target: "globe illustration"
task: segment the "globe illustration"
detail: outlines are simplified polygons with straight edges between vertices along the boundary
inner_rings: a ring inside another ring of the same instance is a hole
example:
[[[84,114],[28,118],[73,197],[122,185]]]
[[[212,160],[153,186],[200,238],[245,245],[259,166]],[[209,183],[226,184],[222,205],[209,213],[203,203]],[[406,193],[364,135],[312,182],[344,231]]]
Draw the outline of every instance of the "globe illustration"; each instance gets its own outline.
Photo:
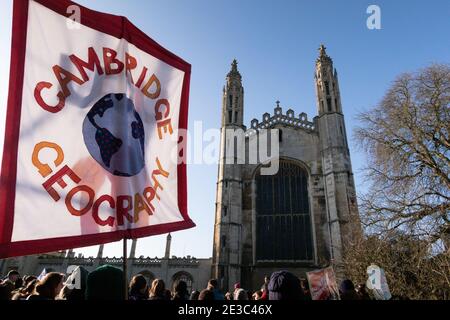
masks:
[[[91,108],[84,119],[82,132],[85,144],[90,154],[104,169],[117,176],[133,176],[139,173],[145,165],[144,149],[145,135],[143,123],[136,109],[132,100],[122,93],[109,93],[97,101]]]

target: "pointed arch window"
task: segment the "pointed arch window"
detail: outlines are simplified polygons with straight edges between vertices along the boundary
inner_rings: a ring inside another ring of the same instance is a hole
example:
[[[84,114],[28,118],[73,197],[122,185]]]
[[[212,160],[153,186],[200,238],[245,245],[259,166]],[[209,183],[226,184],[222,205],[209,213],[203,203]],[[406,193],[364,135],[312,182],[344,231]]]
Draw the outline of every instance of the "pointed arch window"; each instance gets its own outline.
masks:
[[[226,248],[226,236],[224,235],[222,235],[221,240],[221,247],[222,249]]]
[[[277,175],[263,175],[257,174],[256,179],[257,190],[256,209],[256,260],[261,261],[313,261],[313,255],[312,231],[308,191],[308,174],[302,167],[290,161],[281,159]]]
[[[326,94],[329,95],[330,95],[329,85],[328,81],[325,81]]]

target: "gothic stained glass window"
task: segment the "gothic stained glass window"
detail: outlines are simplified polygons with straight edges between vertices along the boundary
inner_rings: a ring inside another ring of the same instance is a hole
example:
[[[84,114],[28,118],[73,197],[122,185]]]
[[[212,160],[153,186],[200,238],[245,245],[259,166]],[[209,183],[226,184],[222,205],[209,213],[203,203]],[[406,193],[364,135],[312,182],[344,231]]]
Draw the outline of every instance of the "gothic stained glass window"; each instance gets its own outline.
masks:
[[[256,260],[261,261],[313,261],[313,251],[311,222],[308,193],[308,176],[306,171],[299,166],[289,161],[280,161],[279,172],[275,175],[263,175],[257,174],[256,179],[257,194],[256,205]]]

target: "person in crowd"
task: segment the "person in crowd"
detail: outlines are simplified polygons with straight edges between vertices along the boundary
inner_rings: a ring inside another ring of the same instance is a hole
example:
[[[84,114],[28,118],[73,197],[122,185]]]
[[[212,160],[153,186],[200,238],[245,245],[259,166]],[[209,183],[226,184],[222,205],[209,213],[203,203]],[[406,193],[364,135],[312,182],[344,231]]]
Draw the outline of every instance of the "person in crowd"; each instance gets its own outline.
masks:
[[[150,288],[149,293],[149,300],[165,300],[167,299],[165,285],[164,281],[161,279],[154,279]]]
[[[242,288],[237,288],[234,293],[234,300],[248,300],[248,295],[247,291]]]
[[[118,268],[114,267],[110,265],[102,265],[92,272],[88,274],[87,278],[86,295],[86,300],[124,300],[125,294],[123,285],[124,281],[124,275],[122,270]]]
[[[370,295],[367,293],[366,286],[365,284],[358,284],[355,289],[357,293],[361,300],[371,300]]]
[[[300,282],[304,297],[304,300],[312,300],[312,298],[309,289],[309,285],[307,279],[302,278],[301,280],[300,278]]]
[[[233,297],[232,293],[228,292],[226,292],[225,296],[225,300],[230,301],[234,300],[233,299]]]
[[[19,276],[16,280],[14,284],[15,286],[15,290],[22,288],[24,283],[23,279]]]
[[[188,300],[189,296],[188,295],[187,284],[186,282],[182,280],[178,280],[175,284],[174,287],[174,292],[172,298],[172,300],[179,301],[184,301]]]
[[[16,270],[10,270],[7,275],[5,279],[2,281],[0,279],[0,300],[10,300],[13,295],[13,291],[17,289],[16,286],[16,280],[17,282],[20,277],[20,273]]]
[[[20,278],[20,273],[16,270],[10,270],[7,275],[6,279],[3,280],[8,280],[12,282],[15,285],[16,280],[19,278]]]
[[[262,300],[262,296],[263,292],[260,290],[258,290],[254,292],[252,296],[252,300]]]
[[[37,279],[37,277],[32,275],[27,275],[23,277],[24,284],[22,285],[25,287],[32,281]]]
[[[194,301],[199,299],[200,292],[197,290],[194,291],[193,290],[190,296],[189,300],[193,300]]]
[[[7,279],[0,283],[0,301],[3,300],[11,300],[13,289],[14,291],[14,283]]]
[[[242,288],[237,288],[234,293],[234,300],[248,300],[248,295],[246,291]]]
[[[240,282],[238,282],[234,284],[233,299],[234,300],[238,300],[237,297],[238,292],[241,288]]]
[[[166,288],[164,292],[164,295],[165,299],[163,300],[171,300],[172,298],[172,294],[171,290],[170,290]]]
[[[144,276],[140,274],[138,274],[133,277],[130,283],[129,288],[129,292],[128,299],[131,300],[135,301],[146,300],[148,299],[147,292],[148,292],[147,287],[147,282]]]
[[[303,300],[303,293],[301,288],[300,281],[295,275],[287,271],[284,270],[280,271],[274,272],[271,276],[268,287],[269,293],[269,300]]]
[[[340,296],[341,300],[360,300],[360,296],[357,293],[355,289],[354,285],[352,281],[348,279],[342,281],[340,286],[339,288]]]
[[[270,280],[270,276],[266,275],[264,277],[264,283],[261,288],[262,295],[261,296],[261,300],[268,300],[269,298],[269,294],[268,285]]]
[[[216,279],[213,279],[209,280],[207,288],[208,289],[212,291],[214,295],[214,300],[224,300],[225,298],[223,294],[219,289],[218,287],[218,283]]]
[[[30,280],[32,281],[29,281],[25,280],[26,286],[21,288],[15,292],[16,293],[12,296],[12,300],[25,300],[33,293],[38,281],[36,278]]]
[[[59,293],[57,297],[55,297],[55,300],[70,300],[70,296],[73,289],[71,289],[66,285],[65,284]]]
[[[198,300],[212,301],[215,300],[215,296],[213,290],[209,289],[205,289],[200,292]]]
[[[12,301],[12,297],[19,292],[20,288],[21,290],[23,286],[23,280],[20,276],[16,281],[14,285],[13,283],[14,287],[13,290],[10,295]]]
[[[60,292],[64,285],[64,274],[59,273],[55,272],[50,272],[45,275],[44,278],[37,283],[33,292],[30,296],[28,296],[27,300],[55,300],[55,298]]]

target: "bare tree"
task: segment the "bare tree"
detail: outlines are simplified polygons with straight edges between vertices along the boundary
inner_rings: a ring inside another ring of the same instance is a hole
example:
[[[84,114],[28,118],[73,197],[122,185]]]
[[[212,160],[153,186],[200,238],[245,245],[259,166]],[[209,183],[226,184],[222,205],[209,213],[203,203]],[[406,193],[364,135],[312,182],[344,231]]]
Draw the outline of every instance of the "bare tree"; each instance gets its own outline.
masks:
[[[346,271],[346,276],[355,283],[365,283],[367,279],[366,269],[370,264],[374,263],[385,270],[388,285],[392,296],[413,299],[450,299],[450,256],[444,253],[436,254],[430,254],[429,243],[416,237],[400,232],[389,232],[382,236],[368,236],[360,239],[344,256],[344,264]]]
[[[418,236],[429,243],[444,243],[449,251],[450,229],[450,109],[450,66],[441,64],[428,67],[416,73],[406,73],[396,79],[380,103],[372,110],[360,113],[358,117],[362,125],[355,130],[355,137],[359,145],[368,154],[368,164],[365,170],[370,186],[367,192],[360,197],[360,210],[363,214],[363,222],[369,232],[381,234],[389,230],[399,229],[411,235]]]

